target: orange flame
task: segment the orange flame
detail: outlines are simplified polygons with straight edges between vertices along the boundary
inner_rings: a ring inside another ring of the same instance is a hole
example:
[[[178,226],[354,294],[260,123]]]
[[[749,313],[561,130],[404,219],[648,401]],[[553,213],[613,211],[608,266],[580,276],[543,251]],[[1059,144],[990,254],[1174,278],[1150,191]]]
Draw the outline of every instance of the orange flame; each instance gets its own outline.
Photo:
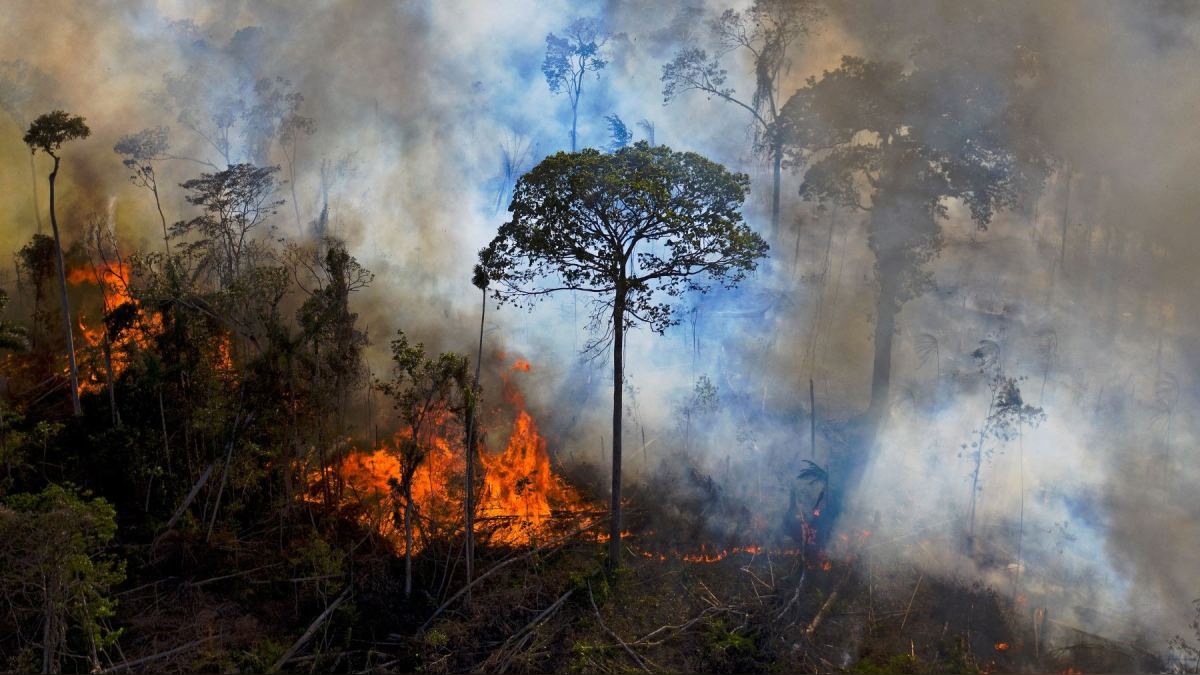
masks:
[[[132,295],[130,285],[131,275],[129,265],[122,263],[88,266],[69,269],[66,274],[68,283],[77,286],[85,285],[100,289],[105,315],[125,305],[137,306],[137,301]],[[137,325],[131,330],[125,331],[108,346],[113,378],[119,377],[131,363],[131,348],[145,346],[150,337],[162,329],[161,315],[146,316],[138,306],[137,313]],[[105,383],[102,368],[106,367],[103,355],[93,355],[91,359],[85,359],[86,372],[82,373],[79,384],[80,393],[94,393],[100,391]],[[89,326],[85,314],[81,311],[77,317],[78,326],[87,346],[98,348],[104,346],[106,327],[102,324],[95,327]]]
[[[590,508],[580,495],[555,474],[546,444],[519,391],[506,381],[505,396],[518,411],[506,447],[501,453],[482,452],[479,458],[484,478],[476,509],[480,530],[490,533],[490,542],[506,545],[519,545],[550,533],[557,514],[579,512]],[[465,488],[463,477],[465,469],[464,444],[460,427],[439,421],[426,443],[427,455],[412,474],[412,496],[418,517],[414,525],[414,552],[422,549],[424,535],[449,534],[461,523]],[[401,479],[403,467],[398,447],[408,438],[403,432],[371,453],[351,453],[332,467],[346,488],[341,507],[366,507],[359,520],[384,536],[399,554],[406,549],[402,518],[405,499],[390,484]],[[512,370],[529,373],[529,362],[520,359]],[[312,476],[314,484],[320,481],[319,473]],[[319,501],[315,491],[307,499]]]

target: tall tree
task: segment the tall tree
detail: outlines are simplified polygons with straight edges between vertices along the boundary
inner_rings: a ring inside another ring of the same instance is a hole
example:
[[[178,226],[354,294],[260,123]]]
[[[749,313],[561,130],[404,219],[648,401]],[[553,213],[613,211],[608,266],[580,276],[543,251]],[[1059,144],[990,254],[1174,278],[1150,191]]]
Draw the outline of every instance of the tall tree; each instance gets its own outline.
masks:
[[[806,167],[800,193],[805,200],[835,203],[864,211],[869,216],[868,231],[878,287],[869,418],[877,425],[887,410],[895,319],[902,304],[933,286],[925,264],[939,254],[942,244],[941,221],[948,216],[948,201],[957,199],[966,205],[976,225],[984,230],[997,210],[1019,206],[1024,196],[1042,187],[1048,163],[1028,125],[1030,110],[1022,96],[1021,85],[1011,71],[969,67],[943,59],[917,58],[917,67],[907,72],[900,64],[872,62],[847,56],[837,69],[812,79],[785,104],[778,126],[790,153]]]
[[[619,566],[621,502],[622,425],[626,329],[642,322],[659,334],[679,321],[669,300],[689,291],[707,292],[715,282],[731,288],[752,271],[768,249],[766,242],[744,223],[740,211],[750,181],[745,174],[735,174],[702,156],[640,142],[607,155],[593,149],[549,156],[519,180],[510,210],[513,215],[479,256],[482,269],[495,288],[493,296],[503,302],[529,304],[563,289],[589,294],[594,299],[592,322],[602,333],[589,342],[588,349],[598,351],[611,345],[613,370],[612,481],[609,565]]]
[[[169,147],[167,127],[146,128],[138,133],[122,136],[114,146],[113,151],[124,158],[123,165],[131,171],[130,181],[136,186],[149,190],[153,196],[162,227],[165,250],[169,257],[170,249],[168,227],[162,208],[154,162],[167,158]]]
[[[72,326],[67,292],[65,266],[60,233],[56,216],[55,201],[55,184],[60,166],[59,149],[63,143],[71,140],[87,138],[91,133],[82,117],[68,114],[60,109],[38,116],[30,126],[23,140],[33,154],[40,150],[53,159],[53,168],[49,175],[49,210],[56,251],[60,289],[60,300],[68,355],[71,395],[74,413],[77,417],[82,414],[79,395],[78,373],[75,355]]]
[[[29,114],[36,110],[53,109],[59,105],[57,101],[50,93],[59,90],[54,78],[24,60],[17,60],[0,62],[0,106],[19,128],[26,126]],[[37,233],[41,235],[42,229],[37,184],[38,180],[34,158],[31,153],[29,165],[33,200],[33,211],[37,227]]]
[[[198,178],[184,182],[181,186],[190,193],[186,198],[188,202],[201,208],[201,215],[188,221],[179,222],[172,226],[173,234],[182,235],[195,232],[200,237],[186,248],[199,252],[207,267],[215,272],[222,288],[228,287],[243,271],[247,250],[253,246],[253,231],[268,220],[284,202],[274,198],[277,188],[275,176],[280,167],[259,167],[248,164],[237,164],[212,174],[204,173]]]
[[[572,121],[570,136],[572,153],[577,150],[577,125],[579,106],[585,76],[590,72],[598,74],[609,64],[601,52],[611,36],[600,19],[592,17],[575,18],[566,28],[562,38],[551,33],[546,36],[546,51],[542,69],[551,92],[557,94],[566,94],[571,107]]]
[[[685,92],[694,90],[739,106],[749,112],[753,120],[756,150],[770,161],[772,168],[771,236],[778,236],[784,140],[775,128],[783,103],[780,93],[781,79],[790,66],[789,49],[800,39],[810,34],[824,16],[824,11],[810,0],[756,0],[745,13],[728,9],[709,26],[719,51],[711,56],[706,50],[693,46],[682,48],[662,70],[664,104],[668,103]],[[755,87],[750,99],[738,95],[733,87],[727,86],[728,72],[722,65],[722,59],[742,50],[751,56]]]

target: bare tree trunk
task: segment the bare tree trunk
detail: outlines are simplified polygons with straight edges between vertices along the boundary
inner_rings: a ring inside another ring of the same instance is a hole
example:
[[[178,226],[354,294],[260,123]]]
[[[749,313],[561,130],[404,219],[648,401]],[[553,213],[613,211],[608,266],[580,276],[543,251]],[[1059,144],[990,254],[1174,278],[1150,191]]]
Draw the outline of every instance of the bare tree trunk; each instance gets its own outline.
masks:
[[[405,479],[404,484],[405,509],[404,514],[405,542],[405,580],[404,591],[406,599],[411,597],[412,585],[412,552],[413,542],[412,519],[413,502],[411,486],[413,473],[409,472]]]
[[[783,154],[783,150],[782,145],[777,143],[772,149],[773,177],[773,181],[771,213],[771,234],[773,241],[777,241],[780,234],[779,228],[780,224],[781,184],[781,173]]]
[[[815,387],[813,379],[809,378],[810,409],[810,435],[811,453],[812,461],[816,462],[816,418],[815,395]]]
[[[156,205],[163,231],[165,251],[168,257],[170,256],[169,235],[164,213],[161,207],[161,203],[156,182],[156,177],[151,184],[152,192]]]
[[[572,153],[577,152],[577,121],[578,99],[578,95],[576,95],[575,99],[572,103],[572,117],[571,140],[571,149]]]
[[[120,416],[117,407],[115,392],[115,376],[112,359],[112,346],[107,334],[107,330],[105,327],[105,334],[103,344],[103,351],[105,360],[106,372],[106,385],[110,407],[111,422],[114,428],[121,426]]]
[[[616,570],[620,566],[621,507],[622,422],[623,412],[623,359],[624,355],[623,332],[623,321],[626,289],[623,280],[618,282],[614,303],[614,315],[613,362],[614,384],[612,456],[612,476],[609,554],[608,566],[610,570]]]
[[[871,394],[868,415],[869,420],[875,432],[883,421],[887,411],[890,386],[890,376],[895,319],[897,311],[894,288],[894,283],[890,278],[881,279],[874,336],[874,353]]]
[[[41,234],[43,225],[40,216],[39,198],[38,197],[36,168],[35,163],[34,154],[30,152],[30,165],[34,205],[34,213],[37,226],[37,234]]]
[[[476,429],[477,425],[476,414],[478,402],[480,373],[486,309],[486,287],[481,289],[482,295],[480,329],[476,364],[467,411],[467,417],[465,489],[465,541],[467,600],[471,599],[470,585],[473,577],[474,537],[474,459],[476,447]]]
[[[79,392],[78,371],[76,362],[67,290],[64,255],[55,210],[55,182],[59,168],[59,157],[52,155],[54,161],[54,167],[49,176],[50,193],[49,198],[51,224],[54,236],[60,285],[60,297],[64,327],[64,333],[67,345],[72,403],[74,416],[82,416]]]

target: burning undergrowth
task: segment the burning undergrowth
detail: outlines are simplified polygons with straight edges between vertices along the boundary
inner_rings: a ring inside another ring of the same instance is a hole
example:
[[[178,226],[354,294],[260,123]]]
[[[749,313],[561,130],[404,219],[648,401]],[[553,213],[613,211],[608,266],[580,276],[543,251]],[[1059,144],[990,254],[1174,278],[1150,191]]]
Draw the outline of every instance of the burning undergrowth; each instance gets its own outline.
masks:
[[[529,362],[518,359],[503,377],[503,402],[490,411],[494,426],[484,430],[487,436],[501,435],[507,426],[507,439],[498,453],[483,449],[478,456],[481,477],[476,486],[476,515],[481,541],[495,545],[518,546],[544,539],[556,531],[565,519],[602,508],[584,499],[554,468],[545,440],[528,409],[516,378],[531,369]],[[405,543],[399,517],[404,502],[398,484],[404,468],[399,447],[409,439],[403,430],[371,449],[352,449],[325,471],[312,472],[310,499],[319,500],[325,480],[337,485],[338,509],[352,515],[359,523],[382,536],[397,553],[404,553]],[[416,468],[411,482],[416,514],[414,553],[434,539],[461,536],[465,497],[465,433],[461,425],[444,413],[435,420],[424,461]]]

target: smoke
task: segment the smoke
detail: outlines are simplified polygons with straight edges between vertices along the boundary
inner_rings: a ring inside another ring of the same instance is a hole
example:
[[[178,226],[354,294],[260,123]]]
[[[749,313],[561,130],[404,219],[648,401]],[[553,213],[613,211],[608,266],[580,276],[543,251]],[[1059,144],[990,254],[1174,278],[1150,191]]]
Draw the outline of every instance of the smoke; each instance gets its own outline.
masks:
[[[1200,142],[1191,129],[1200,98],[1193,76],[1200,24],[1196,11],[1175,3],[968,3],[934,0],[900,3],[830,1],[821,29],[794,48],[781,90],[786,95],[848,54],[912,64],[915,47],[927,40],[964,68],[1009,63],[1015,46],[1037,55],[1035,133],[1062,163],[1029,213],[1003,213],[985,233],[977,230],[961,206],[951,203],[944,252],[931,266],[937,288],[905,305],[898,319],[891,417],[875,454],[853,454],[847,423],[865,410],[870,380],[875,285],[862,214],[799,203],[796,174],[784,175],[784,229],[768,263],[744,288],[680,302],[681,325],[660,337],[641,330],[630,335],[626,453],[632,473],[651,481],[660,464],[679,474],[685,465],[715,480],[725,500],[745,504],[768,531],[784,518],[803,458],[859,476],[841,497],[843,533],[874,527],[877,551],[942,573],[974,575],[1054,607],[1077,624],[1124,634],[1145,629],[1169,635],[1187,618],[1200,552],[1200,501],[1194,497],[1196,373],[1200,350],[1194,305],[1197,193],[1189,183],[1200,163]],[[529,148],[527,167],[569,144],[569,106],[548,90],[540,69],[546,36],[578,16],[599,15],[613,30],[610,67],[585,81],[580,114],[580,145],[607,145],[605,115],[616,114],[642,139],[641,119],[653,123],[655,142],[706,154],[755,180],[745,217],[763,232],[769,210],[769,168],[752,153],[753,128],[744,109],[694,93],[663,106],[660,69],[680,44],[706,44],[706,20],[727,7],[723,2],[320,2],[28,2],[7,2],[0,37],[3,70],[5,115],[0,121],[0,247],[15,251],[37,229],[23,125],[53,104],[86,117],[94,134],[64,147],[59,209],[68,239],[79,239],[88,214],[112,205],[118,239],[131,250],[157,247],[157,216],[147,194],[131,185],[112,146],[123,134],[168,125],[174,156],[158,167],[169,222],[191,214],[177,184],[224,161],[210,140],[179,119],[182,108],[204,122],[230,100],[256,105],[255,81],[280,77],[305,98],[299,111],[317,124],[296,146],[296,218],[289,203],[273,221],[289,237],[316,219],[323,205],[322,164],[330,201],[330,233],[343,238],[377,280],[356,305],[372,336],[374,370],[380,372],[388,337],[401,327],[438,349],[472,350],[479,298],[469,279],[475,255],[505,216],[493,212],[504,187],[504,149]],[[605,467],[611,385],[604,360],[580,361],[588,311],[583,299],[564,295],[528,313],[489,306],[487,343],[532,358],[530,402],[560,461]],[[989,565],[960,553],[972,466],[959,456],[986,418],[989,391],[970,354],[983,339],[998,344],[1005,373],[1018,378],[1026,402],[1044,408],[1048,420],[995,449],[982,468],[978,538],[995,546]],[[754,73],[746,54],[729,54],[729,86],[749,97]],[[702,374],[718,389],[716,409],[700,413],[690,403]],[[252,158],[254,134],[236,126],[231,137],[231,162]],[[814,380],[820,433],[815,452],[807,441],[809,379]],[[166,77],[188,79],[183,98],[164,98]],[[42,201],[47,163],[35,160]],[[287,165],[280,147],[272,145],[268,160]]]

